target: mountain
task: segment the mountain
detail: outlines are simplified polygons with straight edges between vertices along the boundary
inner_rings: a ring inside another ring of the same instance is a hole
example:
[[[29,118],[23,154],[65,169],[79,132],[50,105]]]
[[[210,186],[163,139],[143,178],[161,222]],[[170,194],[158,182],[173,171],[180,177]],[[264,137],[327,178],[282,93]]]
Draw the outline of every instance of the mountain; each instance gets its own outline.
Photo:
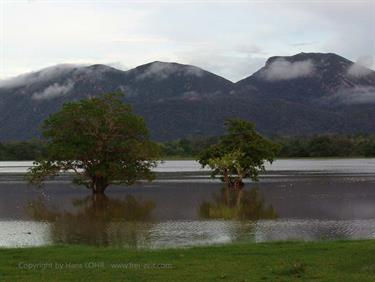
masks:
[[[0,140],[24,140],[39,136],[39,128],[43,120],[50,114],[59,110],[63,103],[99,95],[103,93],[119,91],[124,92],[126,101],[133,105],[137,113],[144,115],[151,128],[154,138],[163,140],[184,135],[200,133],[200,128],[193,124],[202,114],[190,116],[199,109],[198,104],[203,103],[227,92],[233,87],[233,83],[221,77],[193,66],[171,63],[153,62],[128,71],[122,71],[103,65],[82,66],[62,65],[55,66],[0,82]],[[209,112],[213,108],[204,108],[203,112]],[[179,120],[180,115],[183,120]]]
[[[301,53],[293,56],[279,57],[272,57],[268,59],[264,67],[263,67],[252,75],[236,83],[239,86],[243,88],[256,88],[262,95],[266,99],[274,98],[297,102],[316,102],[329,101],[334,98],[339,98],[340,94],[347,94],[351,91],[353,96],[357,90],[368,88],[370,89],[375,87],[375,72],[333,53]],[[350,97],[355,100],[360,97]],[[345,100],[346,97],[340,97]]]
[[[233,86],[232,82],[214,74],[203,70],[194,66],[172,63],[156,62],[151,63],[140,66],[126,72],[126,81],[123,89],[128,96],[133,97],[162,101],[168,99],[198,100],[204,97],[215,96],[228,92]]]
[[[194,66],[174,63],[154,62],[126,71],[119,70],[105,65],[79,66],[73,65],[59,65],[19,76],[10,80],[0,81],[0,140],[26,140],[40,135],[39,128],[43,120],[50,114],[59,110],[64,103],[98,95],[107,92],[121,91],[125,93],[125,102],[132,104],[135,112],[143,116],[151,131],[153,138],[157,140],[170,140],[191,136],[204,136],[221,134],[224,130],[223,123],[226,118],[235,117],[255,121],[259,130],[267,135],[284,134],[289,135],[340,132],[344,133],[363,132],[374,132],[375,72],[352,62],[335,54],[311,53],[301,53],[293,56],[269,58],[264,67],[250,76],[236,83]]]
[[[373,121],[375,117],[375,72],[338,55],[331,53],[301,53],[293,56],[279,57],[272,57],[267,60],[265,66],[250,76],[236,83],[239,88],[246,92],[246,89],[259,92],[258,98],[266,103],[272,101],[287,102],[291,104],[291,112],[285,116],[290,121],[294,121],[297,117],[295,113],[296,109],[307,107],[304,117],[301,121],[305,124],[298,127],[294,133],[291,128],[285,127],[274,132],[291,134],[300,133],[329,133],[333,132],[344,133],[375,133],[375,125]],[[306,128],[305,120],[307,114],[311,115],[310,120],[310,128]]]

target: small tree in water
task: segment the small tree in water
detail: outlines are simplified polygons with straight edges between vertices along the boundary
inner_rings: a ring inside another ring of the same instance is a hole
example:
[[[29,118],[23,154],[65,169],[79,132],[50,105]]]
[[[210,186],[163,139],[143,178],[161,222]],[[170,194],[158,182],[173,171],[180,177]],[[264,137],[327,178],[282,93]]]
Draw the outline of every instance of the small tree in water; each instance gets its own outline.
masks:
[[[158,163],[154,160],[158,155],[158,146],[149,140],[148,130],[142,117],[133,114],[130,106],[121,102],[122,94],[112,93],[95,98],[64,104],[63,109],[47,118],[42,126],[47,148],[47,157],[34,163],[34,167],[29,170],[28,178],[31,183],[40,185],[49,176],[54,176],[61,172],[73,171],[75,175],[74,183],[85,186],[95,194],[103,194],[106,188],[112,184],[125,184],[130,185],[139,179],[145,179],[152,180],[153,176],[151,170]]]
[[[202,152],[199,157],[199,161],[203,168],[207,166],[211,168],[213,177],[220,175],[223,181],[228,184],[228,187],[243,188],[243,178],[249,178],[257,182],[259,173],[265,170],[264,163],[267,161],[272,163],[280,147],[268,140],[255,131],[255,124],[238,119],[229,119],[225,124],[228,130],[228,134],[222,136],[217,144],[211,146]]]

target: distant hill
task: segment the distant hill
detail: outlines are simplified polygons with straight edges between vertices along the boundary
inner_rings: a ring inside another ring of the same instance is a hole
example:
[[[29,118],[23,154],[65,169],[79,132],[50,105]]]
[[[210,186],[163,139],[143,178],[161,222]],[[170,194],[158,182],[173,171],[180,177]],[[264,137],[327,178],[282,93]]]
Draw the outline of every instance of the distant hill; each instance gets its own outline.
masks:
[[[123,71],[104,65],[81,66],[67,65],[59,65],[0,82],[0,140],[24,140],[39,136],[39,126],[48,115],[59,110],[63,103],[99,95],[106,92],[120,91],[125,93],[125,101],[132,104],[136,112],[144,117],[151,130],[152,137],[157,140],[171,140],[184,137],[217,135],[223,132],[223,121],[229,117],[238,117],[256,122],[257,127],[260,131],[269,135],[292,135],[322,133],[333,133],[375,132],[375,72],[352,62],[335,54],[309,53],[301,53],[294,56],[269,58],[264,67],[252,75],[236,83],[194,66],[174,63],[155,62],[143,65],[127,71]]]
[[[293,56],[283,57],[272,57],[268,59],[264,67],[263,67],[252,75],[238,82],[238,86],[251,89],[255,87],[262,94],[264,98],[281,98],[289,101],[306,103],[328,101],[333,101],[329,98],[342,98],[341,102],[361,102],[361,93],[360,88],[368,88],[374,91],[375,83],[375,72],[335,54],[330,53],[326,54],[318,53],[301,53]],[[348,100],[349,97],[345,97],[346,92],[352,92],[353,95],[358,93],[358,97],[351,96],[352,101]],[[337,100],[332,106],[337,106],[339,100]],[[371,99],[375,101],[375,94]]]

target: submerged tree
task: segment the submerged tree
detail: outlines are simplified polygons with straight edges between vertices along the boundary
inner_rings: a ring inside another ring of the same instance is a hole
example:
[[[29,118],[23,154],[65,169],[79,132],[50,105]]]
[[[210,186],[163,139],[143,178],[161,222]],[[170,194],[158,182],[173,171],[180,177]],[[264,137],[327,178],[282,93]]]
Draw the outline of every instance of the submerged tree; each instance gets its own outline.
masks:
[[[249,178],[257,182],[259,173],[265,170],[265,161],[272,162],[279,150],[279,145],[273,143],[256,132],[255,127],[253,123],[237,119],[230,119],[225,124],[229,132],[220,138],[218,143],[209,147],[200,154],[199,159],[200,164],[204,167],[209,166],[212,170],[212,177],[220,175],[223,181],[230,187],[241,188],[243,185],[243,178]]]
[[[148,130],[142,117],[134,115],[129,105],[124,104],[121,100],[121,94],[111,93],[98,98],[93,98],[65,104],[62,110],[50,116],[44,123],[42,128],[46,143],[47,157],[34,163],[34,167],[30,169],[28,176],[29,182],[40,185],[48,176],[54,176],[61,172],[75,172],[74,183],[85,186],[95,194],[103,194],[106,188],[111,184],[132,184],[139,179],[146,179],[150,180],[154,177],[151,169],[157,165],[155,159],[158,155],[158,146],[149,140]]]

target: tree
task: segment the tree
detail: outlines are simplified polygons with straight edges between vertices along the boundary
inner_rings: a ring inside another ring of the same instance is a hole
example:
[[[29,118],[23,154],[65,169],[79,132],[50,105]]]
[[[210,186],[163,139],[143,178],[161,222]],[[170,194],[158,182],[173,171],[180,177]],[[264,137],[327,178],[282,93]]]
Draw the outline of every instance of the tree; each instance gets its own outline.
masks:
[[[207,166],[211,168],[213,177],[220,175],[223,181],[230,187],[241,188],[243,185],[243,178],[249,178],[257,182],[259,173],[265,170],[264,163],[267,161],[272,162],[279,150],[279,145],[273,143],[255,131],[255,124],[238,119],[230,119],[225,122],[228,132],[228,134],[221,136],[218,143],[209,147],[200,154],[199,161],[203,168]]]
[[[74,172],[74,183],[85,186],[95,194],[103,194],[106,188],[112,184],[125,184],[130,185],[140,178],[152,180],[153,176],[151,170],[158,163],[154,160],[158,155],[158,146],[149,140],[148,130],[142,117],[133,114],[130,106],[121,102],[121,94],[111,93],[98,98],[93,98],[65,104],[60,112],[55,113],[46,119],[42,127],[43,135],[46,140],[47,157],[34,163],[34,167],[30,169],[28,176],[29,182],[40,185],[48,176],[54,176],[61,172]]]

